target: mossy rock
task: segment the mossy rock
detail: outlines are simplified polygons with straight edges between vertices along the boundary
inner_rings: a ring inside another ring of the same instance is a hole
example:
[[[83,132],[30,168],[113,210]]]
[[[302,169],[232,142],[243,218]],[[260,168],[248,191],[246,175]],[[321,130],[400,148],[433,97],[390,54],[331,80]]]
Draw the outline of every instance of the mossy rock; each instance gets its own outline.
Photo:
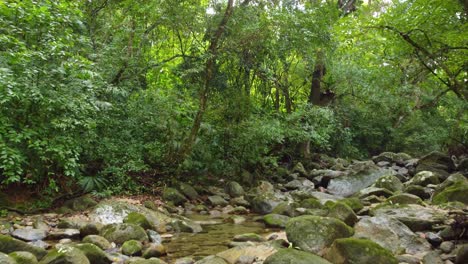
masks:
[[[349,206],[353,211],[357,213],[358,212],[364,208],[364,206],[359,198],[355,197],[349,197],[351,198],[346,198],[338,201],[342,203],[343,203]]]
[[[337,202],[330,207],[328,217],[331,217],[336,218],[342,221],[347,224],[347,225],[352,226],[358,221],[358,218],[354,211],[346,204],[341,202]]]
[[[261,236],[255,233],[244,233],[246,234],[242,234],[234,236],[233,241],[240,242],[252,241],[253,242],[262,242],[266,240]]]
[[[103,250],[107,250],[111,248],[112,246],[110,242],[105,238],[101,236],[97,235],[89,235],[85,237],[84,237],[82,241],[84,243],[89,243],[93,244],[97,246]]]
[[[245,192],[244,191],[243,187],[238,183],[234,181],[231,181],[227,183],[225,187],[225,192],[234,198],[237,197],[243,196]]]
[[[325,206],[321,204],[319,200],[315,198],[309,198],[305,199],[300,202],[300,206],[304,208],[311,209],[324,209],[325,207]]]
[[[124,242],[121,248],[122,254],[129,256],[137,256],[141,255],[143,248],[143,246],[141,242],[136,240],[129,240],[129,241]]]
[[[325,248],[331,245],[335,239],[349,237],[353,235],[353,229],[340,220],[331,217],[309,216],[299,216],[289,220],[286,226],[286,234],[289,241],[293,243],[294,246],[309,252],[318,254]]]
[[[274,214],[267,214],[269,215],[265,215],[263,218],[264,221],[266,226],[269,227],[283,228],[285,227],[287,222],[289,221],[290,217],[284,215]]]
[[[378,244],[370,240],[354,238],[341,238],[334,241],[331,247],[327,252],[324,257],[334,264],[372,264],[376,263],[383,264],[397,264],[398,260],[393,255],[390,251],[382,247]]]
[[[204,258],[195,262],[195,264],[230,264],[227,261],[222,258],[217,256],[212,255]]]
[[[301,251],[294,249],[280,249],[275,253],[267,258],[263,263],[266,264],[331,264],[330,262],[314,254],[307,252]]]
[[[83,211],[89,208],[93,207],[97,205],[97,203],[93,198],[88,195],[86,195],[84,196],[79,197],[66,201],[65,200],[64,206],[74,211]]]
[[[32,253],[25,251],[16,251],[18,252],[13,252],[8,255],[17,263],[15,264],[34,264],[38,263],[37,257],[32,254]],[[2,262],[0,261],[0,263],[4,263]]]
[[[404,191],[407,193],[415,195],[421,198],[422,199],[429,199],[431,195],[431,194],[429,189],[422,186],[414,185],[410,185],[406,187]]]
[[[129,240],[148,241],[149,239],[145,231],[142,227],[132,224],[122,223],[124,224],[113,224],[105,226],[101,231],[101,235],[109,241],[118,244],[123,244],[124,242]]]
[[[142,214],[137,212],[130,212],[125,218],[123,222],[126,223],[138,225],[144,229],[152,229],[153,227],[149,222],[147,218]]]
[[[89,243],[80,243],[73,246],[83,252],[84,254],[89,260],[92,264],[109,264],[113,262],[107,257],[107,256],[105,252],[97,246],[93,244]]]
[[[388,175],[380,178],[374,183],[375,187],[382,188],[386,189],[392,192],[395,192],[400,191],[404,188],[403,184],[396,176],[392,175]]]
[[[280,203],[274,207],[271,213],[275,214],[284,215],[292,217],[295,216],[295,212],[294,205],[296,204],[292,204],[287,202],[282,202]]]
[[[17,264],[17,263],[13,258],[6,254],[0,252],[0,263],[3,264]]]
[[[184,195],[183,195],[177,190],[173,188],[166,188],[163,192],[163,199],[169,202],[171,202],[175,205],[183,205],[187,200]]]
[[[183,194],[188,198],[191,200],[195,200],[199,198],[199,195],[197,191],[190,185],[185,183],[181,183],[179,186],[179,188],[182,194]]]
[[[142,256],[145,258],[159,257],[163,256],[167,254],[166,249],[163,244],[150,244],[148,247],[143,250],[143,252]]]
[[[422,204],[422,199],[419,197],[415,195],[406,193],[400,193],[402,194],[397,194],[392,196],[387,199],[386,203],[395,204]]]
[[[426,186],[430,184],[432,184],[436,185],[440,183],[439,176],[435,173],[431,171],[421,171],[414,175],[414,176],[411,180],[406,183],[409,185],[413,185]]]
[[[76,248],[69,246],[65,246],[49,251],[47,255],[38,263],[40,264],[91,264],[85,254],[80,250]]]
[[[11,237],[6,235],[0,235],[0,252],[2,252],[8,254],[17,251],[26,251],[31,253],[35,255],[37,259],[42,259],[47,253],[47,251],[39,247],[34,246],[20,240]]]
[[[466,206],[468,203],[468,183],[465,181],[458,181],[450,186],[446,188],[446,189],[434,196],[432,202],[435,204],[441,204],[449,202],[461,202],[465,204]]]

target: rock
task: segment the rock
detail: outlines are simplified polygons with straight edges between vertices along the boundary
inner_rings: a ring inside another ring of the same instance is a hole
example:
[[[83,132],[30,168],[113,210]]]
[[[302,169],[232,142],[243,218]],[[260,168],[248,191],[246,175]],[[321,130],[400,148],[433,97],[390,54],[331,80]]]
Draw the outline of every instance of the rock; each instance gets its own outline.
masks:
[[[464,174],[468,176],[468,158],[464,158],[460,160],[458,166],[457,165],[457,170]]]
[[[143,247],[142,243],[140,241],[134,240],[129,240],[124,242],[121,248],[122,254],[129,256],[137,256],[141,255]]]
[[[422,199],[429,199],[431,196],[431,189],[420,186],[414,185],[410,185],[405,188],[405,192],[411,194],[415,195],[421,198]]]
[[[389,197],[386,201],[392,204],[422,204],[422,202],[421,198],[415,195],[410,194],[406,193],[402,193]]]
[[[97,205],[97,203],[91,196],[87,195],[79,197],[66,201],[65,200],[64,206],[74,211],[83,211],[89,208],[93,207]]]
[[[422,257],[417,257],[412,255],[406,254],[402,254],[404,255],[398,255],[397,258],[400,263],[409,264],[421,264],[422,262]]]
[[[175,205],[183,205],[187,200],[184,195],[183,195],[177,190],[173,188],[166,188],[163,192],[163,199],[169,202],[171,202]]]
[[[435,173],[428,171],[420,171],[410,180],[405,184],[409,185],[413,185],[426,186],[430,184],[438,184],[440,183],[439,178]]]
[[[275,198],[273,193],[265,193],[259,195],[252,199],[251,204],[251,206],[252,212],[260,214],[266,214],[271,213],[276,206],[282,201],[279,200]]]
[[[307,252],[301,251],[294,249],[281,249],[274,254],[270,256],[265,260],[264,264],[331,264],[330,262],[314,254]]]
[[[20,239],[24,241],[31,241],[42,240],[47,236],[47,232],[45,230],[39,229],[24,228],[20,229],[17,229],[11,233],[11,236]]]
[[[222,197],[218,195],[213,195],[215,196],[209,196],[208,199],[210,205],[215,206],[224,206],[228,205],[228,202]]]
[[[153,230],[147,230],[147,233],[149,237],[151,243],[152,242],[154,244],[160,244],[162,243],[162,239],[161,235],[157,232]]]
[[[58,249],[50,250],[47,255],[38,263],[42,264],[90,264],[90,262],[84,253],[80,250],[76,248],[69,246],[63,246]]]
[[[252,264],[256,261],[257,257],[255,256],[241,256],[236,260],[235,264]]]
[[[388,152],[384,152],[376,156],[372,157],[372,160],[376,163],[384,161],[384,162],[393,163],[402,164],[406,161],[412,159],[410,158],[412,157],[405,153],[398,153]]]
[[[80,231],[80,236],[83,237],[90,235],[95,235],[99,234],[99,232],[100,228],[94,223],[88,223],[79,228],[79,233]]]
[[[49,226],[45,223],[43,217],[41,216],[37,217],[35,217],[34,220],[33,224],[33,228],[43,230],[47,232],[49,230]]]
[[[455,264],[464,264],[468,258],[468,244],[464,244],[460,246],[457,251],[456,256]]]
[[[324,248],[330,246],[335,239],[340,238],[349,237],[353,235],[353,229],[340,220],[334,218],[315,216],[301,216],[290,219],[286,226],[286,232],[288,240],[293,243],[294,246],[306,251],[318,254],[321,253]]]
[[[271,213],[276,214],[284,215],[292,217],[296,216],[294,205],[288,202],[282,202],[275,206]]]
[[[233,198],[240,197],[244,195],[244,190],[242,186],[238,183],[234,181],[231,181],[227,183],[225,187],[225,192]]]
[[[250,203],[246,200],[245,199],[242,195],[241,197],[236,197],[231,199],[230,202],[233,205],[239,206],[250,207]]]
[[[89,243],[93,244],[97,246],[103,250],[107,250],[111,248],[112,248],[112,246],[110,242],[105,238],[101,236],[97,235],[89,235],[85,237],[84,237],[82,241],[84,243]]]
[[[364,264],[368,263],[370,264],[374,263],[385,264],[397,264],[398,261],[393,255],[390,251],[382,247],[378,244],[369,240],[365,239],[349,238],[341,238],[335,240],[331,246],[330,250],[325,254],[324,258],[335,264],[356,263]]]
[[[76,229],[56,229],[58,230],[54,230],[50,231],[48,235],[47,234],[47,239],[54,240],[59,240],[64,238],[68,238],[72,239],[79,238],[80,234],[80,231]]]
[[[185,183],[181,183],[179,187],[180,190],[182,194],[183,194],[188,198],[191,200],[197,200],[199,197],[199,195],[197,191],[190,185]]]
[[[168,253],[166,253],[166,248],[162,244],[158,244],[150,243],[143,251],[143,255],[141,255],[145,258],[159,257],[164,256]]]
[[[11,257],[10,256],[0,252],[0,263],[5,264],[17,264],[17,262]]]
[[[263,217],[264,222],[267,227],[285,228],[286,224],[290,218],[290,217],[284,215],[274,214],[268,214]]]
[[[203,230],[200,224],[197,223],[191,220],[186,218],[181,218],[183,219],[174,219],[171,223],[172,228],[178,232],[197,233],[202,232]]]
[[[166,262],[160,259],[156,258],[145,259],[141,258],[134,258],[134,260],[130,260],[127,262],[124,263],[139,264],[167,264]]]
[[[394,194],[390,191],[386,189],[382,188],[371,187],[367,187],[359,191],[357,194],[361,200],[362,199],[363,199],[370,196],[385,197],[389,197],[393,195]]]
[[[230,264],[222,258],[217,256],[208,256],[194,263],[197,264]]]
[[[34,246],[20,240],[4,235],[0,235],[0,252],[2,252],[8,254],[17,251],[26,251],[31,253],[35,255],[37,259],[41,259],[43,257],[47,254],[46,250],[42,248]]]
[[[422,260],[422,263],[427,264],[444,264],[444,261],[443,261],[438,253],[434,251],[430,251],[425,255],[424,256]]]
[[[352,226],[358,221],[358,218],[354,211],[347,205],[343,203],[339,202],[338,202],[334,204],[329,208],[329,214],[326,216],[331,217],[332,217],[340,220],[347,224],[347,225]]]
[[[252,257],[256,258],[259,263],[262,263],[265,259],[277,251],[272,245],[266,244],[258,244],[256,245],[244,246],[240,246],[232,248],[216,254],[216,256],[220,257],[229,263],[236,263],[240,257]]]
[[[396,176],[392,175],[388,175],[380,178],[375,182],[375,187],[382,188],[386,189],[392,192],[401,191],[403,188],[403,184]]]
[[[353,211],[357,213],[357,212],[361,211],[364,207],[364,206],[361,201],[361,200],[355,197],[349,197],[351,198],[346,198],[338,201],[342,203],[343,203],[349,206]]]
[[[113,262],[108,258],[106,254],[102,249],[95,245],[90,243],[81,243],[73,246],[74,247],[78,249],[87,257],[91,264],[109,264]]]
[[[317,199],[315,198],[308,198],[306,199],[301,201],[300,204],[301,207],[309,209],[322,209],[326,207]]]
[[[125,223],[137,225],[143,228],[144,229],[150,229],[154,228],[152,226],[143,214],[136,212],[131,212],[124,218],[123,222]]]
[[[301,189],[303,187],[302,182],[296,179],[294,180],[293,180],[285,184],[284,187],[288,189],[288,190],[292,190]]]
[[[231,216],[225,221],[235,224],[241,224],[245,222],[246,220],[247,219],[241,216],[233,215],[235,216]]]
[[[90,214],[89,217],[92,222],[104,224],[104,225],[111,224],[118,224],[123,223],[123,221],[128,214],[132,212],[136,212],[144,215],[151,225],[158,231],[165,231],[165,225],[171,221],[172,219],[168,216],[160,212],[154,211],[143,206],[131,204],[126,202],[120,201],[109,200],[107,201],[100,202]]]
[[[426,239],[430,244],[436,248],[437,247],[442,243],[443,239],[438,235],[432,232],[429,232],[425,234]]]
[[[445,253],[449,253],[455,248],[455,244],[453,242],[449,241],[443,241],[440,245],[440,249]]]
[[[174,264],[194,264],[195,262],[193,258],[191,257],[183,257],[185,258],[180,258],[175,260]]]
[[[371,214],[374,216],[382,216],[391,217],[397,219],[403,223],[410,228],[413,232],[419,231],[430,230],[434,224],[435,225],[443,223],[446,217],[445,211],[440,210],[433,208],[412,204],[406,205],[391,205],[371,210]]]
[[[307,177],[308,175],[308,174],[305,169],[302,163],[300,162],[299,162],[293,167],[292,172],[295,173],[299,173],[300,176]]]
[[[435,204],[440,204],[450,202],[461,202],[465,204],[466,205],[468,205],[468,182],[466,181],[457,181],[457,182],[451,185],[439,193],[434,196],[432,202]]]
[[[48,249],[52,246],[50,244],[41,240],[37,240],[39,241],[32,241],[27,243],[30,245],[44,249]]]
[[[132,224],[128,224],[122,223],[124,224],[116,224],[106,225],[101,231],[101,235],[109,241],[118,244],[122,244],[126,241],[131,240],[135,240],[144,242],[149,240],[147,235],[144,229],[139,226]]]
[[[346,197],[350,196],[359,191],[371,185],[382,176],[388,175],[388,171],[379,169],[376,165],[370,162],[360,162],[350,166],[350,172],[348,175],[335,178],[331,179],[328,185],[328,192],[335,195]]]
[[[34,264],[38,263],[37,257],[32,254],[32,253],[24,251],[18,251],[16,252],[10,253],[9,255],[16,263],[17,264]],[[5,263],[1,261],[1,257],[0,259],[0,263]]]
[[[240,242],[252,241],[253,242],[262,242],[266,240],[261,236],[257,234],[253,233],[244,233],[246,234],[242,234],[234,236],[233,241]]]
[[[425,171],[429,171],[434,172],[440,175],[444,179],[448,177],[448,173],[454,170],[455,166],[451,158],[447,155],[440,152],[435,151],[428,154],[420,159],[416,168],[416,172]]]

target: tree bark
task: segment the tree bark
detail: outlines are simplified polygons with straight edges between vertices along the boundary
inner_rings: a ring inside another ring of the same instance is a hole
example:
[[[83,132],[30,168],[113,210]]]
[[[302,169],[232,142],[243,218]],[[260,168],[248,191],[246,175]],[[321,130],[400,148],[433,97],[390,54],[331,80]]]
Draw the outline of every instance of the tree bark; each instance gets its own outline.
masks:
[[[316,54],[316,61],[312,77],[311,90],[310,88],[309,98],[308,102],[313,105],[321,105],[321,85],[324,74],[325,76],[326,70],[324,62],[324,54],[322,50],[318,50]]]

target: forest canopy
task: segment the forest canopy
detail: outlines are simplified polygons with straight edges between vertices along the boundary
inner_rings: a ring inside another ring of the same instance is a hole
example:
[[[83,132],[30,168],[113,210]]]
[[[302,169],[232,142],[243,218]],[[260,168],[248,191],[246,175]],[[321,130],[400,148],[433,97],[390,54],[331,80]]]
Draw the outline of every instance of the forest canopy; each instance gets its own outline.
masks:
[[[81,186],[84,190],[112,194],[128,191],[141,191],[142,182],[181,177],[192,179],[209,175],[235,178],[245,170],[253,172],[290,164],[292,160],[307,159],[318,153],[347,158],[364,158],[385,151],[402,152],[419,155],[436,149],[457,155],[468,152],[468,48],[467,1],[453,0],[108,0],[4,0],[0,4],[0,184],[4,187],[25,186],[39,192],[53,193]]]

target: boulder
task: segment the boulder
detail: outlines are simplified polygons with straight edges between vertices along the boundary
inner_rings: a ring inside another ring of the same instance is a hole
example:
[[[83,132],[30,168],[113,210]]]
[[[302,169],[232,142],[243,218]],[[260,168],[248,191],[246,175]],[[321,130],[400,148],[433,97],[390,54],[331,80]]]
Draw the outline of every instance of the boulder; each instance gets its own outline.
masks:
[[[325,255],[324,258],[335,264],[359,263],[360,264],[371,264],[375,263],[384,264],[395,264],[399,263],[397,259],[393,255],[390,251],[382,247],[376,243],[366,239],[348,238],[341,238],[334,241],[330,248]]]
[[[210,205],[215,206],[224,206],[228,205],[228,202],[222,197],[218,195],[214,195],[212,196],[208,196],[208,201]]]
[[[141,242],[136,240],[129,240],[124,243],[123,244],[121,248],[122,254],[129,256],[137,256],[142,254],[143,246]]]
[[[357,213],[357,212],[361,211],[364,207],[364,206],[361,201],[361,200],[355,197],[349,197],[351,198],[346,198],[338,201],[342,203],[343,203],[349,206],[353,211]]]
[[[20,240],[4,235],[0,235],[0,252],[2,252],[8,254],[17,251],[24,251],[29,252],[35,255],[37,259],[41,259],[43,257],[48,253],[45,249],[35,246],[29,244]]]
[[[79,197],[69,200],[65,201],[64,206],[74,211],[83,211],[89,208],[93,207],[97,205],[97,203],[91,196],[87,195]]]
[[[191,200],[195,200],[199,198],[199,195],[197,191],[190,185],[185,183],[181,183],[179,187],[180,190],[182,194],[183,194],[188,198]]]
[[[267,227],[285,228],[286,224],[290,218],[290,217],[284,215],[274,214],[268,214],[263,217],[264,222]]]
[[[168,263],[160,259],[156,258],[152,257],[154,258],[145,259],[141,258],[134,258],[134,260],[130,260],[127,262],[124,263],[135,264],[166,264]]]
[[[128,203],[123,201],[108,200],[99,203],[90,214],[89,217],[92,222],[99,223],[106,225],[109,224],[118,224],[123,223],[123,220],[132,212],[136,212],[144,215],[149,222],[156,230],[161,231],[165,231],[165,225],[172,220],[169,216],[160,212],[149,209],[143,206]]]
[[[34,264],[38,263],[37,257],[32,254],[32,253],[24,251],[19,251],[11,253],[9,255],[15,262],[13,263],[20,264]],[[0,263],[5,263],[1,261],[1,256],[0,259]]]
[[[0,252],[0,263],[5,264],[17,264],[17,262],[11,257],[10,256]]]
[[[299,162],[293,167],[292,171],[293,173],[297,173],[301,176],[306,177],[308,176],[308,174],[306,170],[301,162]]]
[[[468,205],[468,181],[458,181],[437,194],[433,197],[432,202],[435,204],[440,204],[450,202],[461,202],[465,204],[466,205]]]
[[[272,212],[273,210],[281,201],[275,197],[273,193],[265,193],[256,196],[250,201],[251,205],[252,212],[260,214],[267,214]]]
[[[405,153],[398,153],[388,152],[384,152],[376,156],[372,157],[372,160],[376,163],[384,161],[385,162],[393,163],[402,164],[406,161],[411,159],[411,156]]]
[[[431,197],[432,189],[429,188],[416,185],[409,185],[403,190],[407,193],[415,195],[421,198],[422,199],[428,199]]]
[[[232,198],[239,197],[244,195],[244,190],[242,186],[238,183],[234,181],[231,181],[227,183],[225,187],[225,192],[231,196]]]
[[[395,254],[404,254],[402,253],[414,254],[421,253],[430,250],[431,246],[427,241],[409,229],[406,225],[399,221],[390,217],[382,216],[376,217],[363,217],[354,227],[355,232],[354,237],[359,238],[367,238],[388,249]]]
[[[455,165],[452,160],[449,156],[440,152],[435,151],[426,155],[420,159],[416,168],[416,172],[425,171],[429,171],[434,172],[444,179],[448,177],[450,172],[455,169]]]
[[[288,249],[280,249],[274,254],[268,257],[264,262],[264,264],[331,264],[329,261],[309,252],[300,251],[295,249],[290,248]]]
[[[101,231],[101,235],[109,241],[118,244],[123,244],[124,242],[129,240],[148,241],[149,239],[144,229],[139,226],[132,224],[127,224],[124,223],[120,224],[113,224],[105,226]]]
[[[375,182],[375,187],[382,188],[384,188],[392,192],[394,192],[401,191],[403,188],[403,184],[396,176],[392,175],[388,175],[380,178]]]
[[[455,264],[466,264],[466,260],[468,259],[468,244],[462,244],[457,250],[456,255]]]
[[[430,184],[432,184],[436,185],[440,183],[439,178],[436,173],[429,171],[420,171],[411,179],[405,184],[409,185],[413,185],[426,186]]]
[[[43,264],[90,264],[90,262],[84,253],[80,250],[76,248],[69,246],[63,246],[56,249],[49,251],[47,255],[38,263]]]
[[[200,260],[195,262],[195,264],[230,264],[227,261],[220,257],[212,255],[213,256],[208,256]]]
[[[406,193],[399,193],[401,194],[394,195],[388,198],[387,201],[388,203],[395,204],[422,204],[422,199],[419,197],[415,195]]]
[[[388,171],[379,169],[374,163],[370,162],[360,162],[350,166],[348,175],[338,177],[331,179],[328,185],[328,190],[331,194],[346,197],[350,196],[359,191],[371,185],[381,177],[389,174]]]
[[[140,213],[136,212],[131,212],[124,218],[123,222],[125,223],[138,225],[144,229],[150,229],[154,228],[152,226],[144,215]]]
[[[90,243],[81,243],[73,246],[74,247],[78,249],[87,257],[91,264],[109,264],[113,262],[108,258],[106,254],[102,249],[95,245]]]
[[[150,243],[143,251],[142,257],[143,256],[145,258],[160,257],[166,255],[166,249],[162,244],[158,244]]]
[[[163,199],[168,202],[172,202],[175,205],[183,205],[187,200],[184,195],[183,195],[177,190],[173,188],[166,188],[163,192]]]
[[[17,229],[12,232],[11,235],[12,236],[16,238],[20,239],[24,241],[31,241],[42,240],[47,237],[47,233],[46,231],[42,229],[23,228],[21,229]]]
[[[347,224],[347,225],[352,226],[358,221],[358,218],[354,211],[347,205],[345,203],[337,202],[332,205],[329,209],[328,217],[332,217],[340,220]]]
[[[246,234],[242,234],[234,236],[233,241],[240,242],[245,242],[249,241],[256,242],[262,242],[266,240],[261,236],[255,233],[244,233]]]
[[[66,238],[73,239],[79,238],[80,236],[80,231],[77,229],[67,228],[69,229],[58,229],[50,231],[47,236],[47,239],[54,240],[58,240]]]
[[[425,207],[414,204],[409,204],[407,205],[390,205],[381,207],[371,210],[371,215],[376,216],[381,216],[394,218],[400,221],[410,228],[413,232],[428,230],[432,229],[432,226],[443,223],[446,218],[446,211],[435,209],[437,208]]]
[[[187,218],[180,217],[182,218],[180,219],[174,219],[171,223],[172,228],[178,232],[194,233],[198,233],[203,231],[201,225]]]
[[[112,248],[112,246],[110,242],[105,238],[101,236],[97,235],[89,235],[85,237],[84,237],[82,241],[84,243],[89,243],[93,244],[97,246],[103,250],[107,250],[111,248]]]
[[[242,246],[238,246],[224,251],[215,255],[223,259],[229,263],[238,263],[239,259],[244,258],[250,258],[251,257],[256,258],[259,263],[261,263],[268,257],[276,252],[276,249],[272,245],[263,243],[263,244],[252,245]]]
[[[335,239],[340,238],[349,237],[353,235],[353,229],[340,220],[328,217],[312,216],[299,216],[289,220],[286,226],[286,232],[288,240],[296,247],[309,252],[317,254],[324,253],[322,252],[326,247],[330,246]]]

